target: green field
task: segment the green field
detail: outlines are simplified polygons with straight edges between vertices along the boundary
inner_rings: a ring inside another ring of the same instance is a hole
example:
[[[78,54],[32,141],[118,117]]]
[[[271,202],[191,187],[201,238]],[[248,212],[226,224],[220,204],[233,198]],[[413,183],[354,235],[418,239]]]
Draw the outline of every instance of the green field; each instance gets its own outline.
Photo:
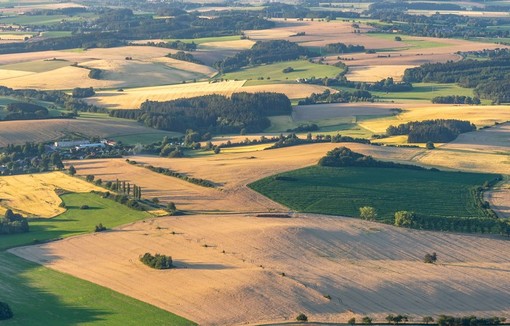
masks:
[[[66,60],[40,60],[38,61],[31,61],[12,64],[6,65],[0,65],[0,69],[24,71],[38,73],[45,72],[72,65],[72,63]]]
[[[396,34],[374,33],[368,33],[364,35],[376,38],[388,40],[394,40],[397,36],[401,37],[402,41],[401,40],[402,46],[400,47],[390,48],[378,49],[378,51],[395,51],[413,49],[420,49],[442,47],[449,46],[449,44],[425,40],[421,40],[401,34]]]
[[[248,185],[253,189],[282,204],[293,210],[305,212],[347,216],[359,216],[359,208],[365,206],[372,206],[378,211],[380,220],[391,222],[396,211],[407,210],[432,217],[483,217],[483,211],[475,203],[475,198],[471,190],[475,187],[480,186],[486,181],[494,179],[497,175],[454,172],[438,172],[406,169],[349,167],[337,168],[315,166],[278,175],[295,179],[291,181],[283,180],[277,180],[272,176]]]
[[[34,240],[43,241],[92,232],[97,224],[101,223],[109,228],[125,224],[142,219],[152,217],[148,213],[134,210],[108,199],[103,199],[99,195],[91,193],[72,193],[61,196],[67,208],[66,212],[56,217],[49,219],[31,219],[29,222],[31,232],[18,234],[0,236],[0,249],[5,249],[18,246],[33,244]],[[87,205],[91,208],[87,210],[79,209],[83,205]]]
[[[73,32],[69,31],[46,31],[42,33],[42,36],[45,38],[54,38],[71,36]]]
[[[228,73],[221,76],[223,78],[231,80],[249,80],[245,85],[255,85],[277,83],[285,83],[294,82],[299,78],[307,78],[314,77],[318,78],[331,77],[336,77],[339,73],[343,72],[343,69],[334,66],[312,63],[306,60],[298,60],[294,61],[289,61],[244,68],[239,71]],[[288,73],[283,73],[283,69],[288,67],[292,67],[295,71]],[[257,79],[261,77],[265,78],[262,81]]]
[[[183,318],[148,304],[92,283],[50,269],[24,260],[8,253],[0,253],[0,301],[8,303],[15,314],[13,319],[1,322],[2,325],[10,326],[21,325],[82,325],[86,324],[117,325],[192,325],[195,324]]]

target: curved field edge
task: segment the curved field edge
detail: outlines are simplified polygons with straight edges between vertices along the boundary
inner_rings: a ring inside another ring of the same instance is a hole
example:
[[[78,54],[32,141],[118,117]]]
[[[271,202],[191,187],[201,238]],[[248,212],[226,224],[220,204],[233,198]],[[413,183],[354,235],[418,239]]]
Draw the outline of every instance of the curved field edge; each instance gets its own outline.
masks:
[[[252,189],[294,210],[311,213],[348,216],[359,216],[359,208],[365,206],[373,206],[377,211],[379,220],[389,223],[393,223],[393,215],[396,211],[407,210],[431,217],[456,217],[473,218],[484,217],[484,211],[476,203],[475,189],[486,181],[494,180],[498,175],[490,174],[417,170],[385,168],[344,167],[336,168],[314,166],[280,174],[262,179],[248,185]]]
[[[97,324],[106,325],[137,325],[141,324],[154,325],[195,325],[194,323],[183,318],[151,305],[95,284],[42,266],[28,261],[8,253],[0,253],[0,300],[9,302],[14,314],[14,319],[2,321],[2,325],[57,325]]]

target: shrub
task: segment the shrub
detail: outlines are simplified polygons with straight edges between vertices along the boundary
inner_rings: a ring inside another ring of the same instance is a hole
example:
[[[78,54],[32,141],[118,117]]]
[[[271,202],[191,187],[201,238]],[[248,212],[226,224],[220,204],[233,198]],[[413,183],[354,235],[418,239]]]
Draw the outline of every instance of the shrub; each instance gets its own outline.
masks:
[[[88,205],[83,205],[79,208],[82,210],[86,210],[90,208]]]
[[[350,325],[352,325],[356,324],[356,320],[355,317],[353,317],[351,318],[346,322]]]
[[[95,226],[95,231],[93,232],[101,232],[106,230],[108,229],[104,226],[102,225],[104,224],[100,223],[99,224]]]
[[[13,317],[13,315],[12,311],[7,303],[1,302],[0,303],[0,320],[5,320],[9,319]]]
[[[362,324],[372,324],[372,318],[368,317],[369,316],[364,316],[362,319]]]
[[[430,316],[425,316],[424,318],[423,316],[422,322],[426,324],[428,324],[432,322],[434,322],[434,318]]]
[[[377,217],[377,213],[374,207],[366,206],[360,208],[360,218],[364,219],[365,220],[374,221]]]
[[[435,149],[435,146],[433,142],[429,141],[426,143],[426,149],[430,150]]]
[[[308,321],[308,317],[304,314],[303,313],[299,314],[296,318],[297,321],[304,322]]]
[[[437,256],[435,252],[431,253],[433,254],[428,254],[428,253],[424,256],[424,260],[422,260],[426,263],[435,263],[437,260]]]
[[[415,213],[414,212],[406,211],[399,211],[395,213],[395,220],[394,222],[395,226],[405,227],[409,227],[413,226],[415,217]]]
[[[91,182],[93,181],[95,177],[93,176],[95,175],[87,175],[86,177],[86,181]]]
[[[173,264],[172,257],[164,255],[158,254],[153,255],[149,253],[145,253],[144,255],[140,257],[140,261],[142,262],[146,265],[155,269],[169,269],[173,267]]]

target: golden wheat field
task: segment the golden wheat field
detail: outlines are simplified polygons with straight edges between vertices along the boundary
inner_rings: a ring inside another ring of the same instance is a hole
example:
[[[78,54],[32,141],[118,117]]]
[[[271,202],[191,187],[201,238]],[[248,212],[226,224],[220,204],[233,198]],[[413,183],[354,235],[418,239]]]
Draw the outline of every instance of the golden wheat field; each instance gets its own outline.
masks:
[[[234,325],[292,321],[300,311],[316,322],[345,322],[350,318],[368,315],[381,323],[389,312],[406,314],[418,322],[424,316],[435,316],[439,314],[456,314],[461,310],[463,315],[496,316],[509,314],[510,286],[508,278],[510,242],[492,237],[412,230],[349,218],[300,214],[290,218],[258,218],[251,215],[226,215],[218,214],[158,218],[121,227],[109,232],[75,237],[47,244],[11,249],[10,252],[53,269],[93,282],[188,318],[202,325]],[[138,258],[143,252],[156,252],[171,255],[177,268],[165,271],[154,270],[143,265]],[[438,264],[424,264],[421,259],[426,252],[437,252]]]
[[[65,212],[65,208],[59,206],[62,202],[55,190],[62,190],[72,192],[89,192],[93,190],[103,191],[104,190],[89,183],[60,172],[50,172],[52,173],[33,174],[10,176],[4,176],[0,177],[0,210],[2,213],[8,208],[27,216],[50,218]]]

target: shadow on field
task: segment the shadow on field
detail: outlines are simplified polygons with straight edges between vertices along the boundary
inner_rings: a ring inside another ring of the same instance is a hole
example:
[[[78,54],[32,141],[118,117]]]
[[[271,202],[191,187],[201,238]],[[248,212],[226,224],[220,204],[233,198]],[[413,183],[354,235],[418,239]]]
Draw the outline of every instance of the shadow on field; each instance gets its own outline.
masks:
[[[8,253],[2,252],[0,256],[0,301],[8,303],[14,314],[14,318],[2,322],[2,326],[19,325],[75,325],[106,320],[111,313],[105,311],[76,306],[64,301],[52,292],[56,292],[66,298],[71,297],[77,302],[94,299],[95,291],[82,292],[82,297],[73,297],[73,284],[66,281],[71,277],[51,270]]]

